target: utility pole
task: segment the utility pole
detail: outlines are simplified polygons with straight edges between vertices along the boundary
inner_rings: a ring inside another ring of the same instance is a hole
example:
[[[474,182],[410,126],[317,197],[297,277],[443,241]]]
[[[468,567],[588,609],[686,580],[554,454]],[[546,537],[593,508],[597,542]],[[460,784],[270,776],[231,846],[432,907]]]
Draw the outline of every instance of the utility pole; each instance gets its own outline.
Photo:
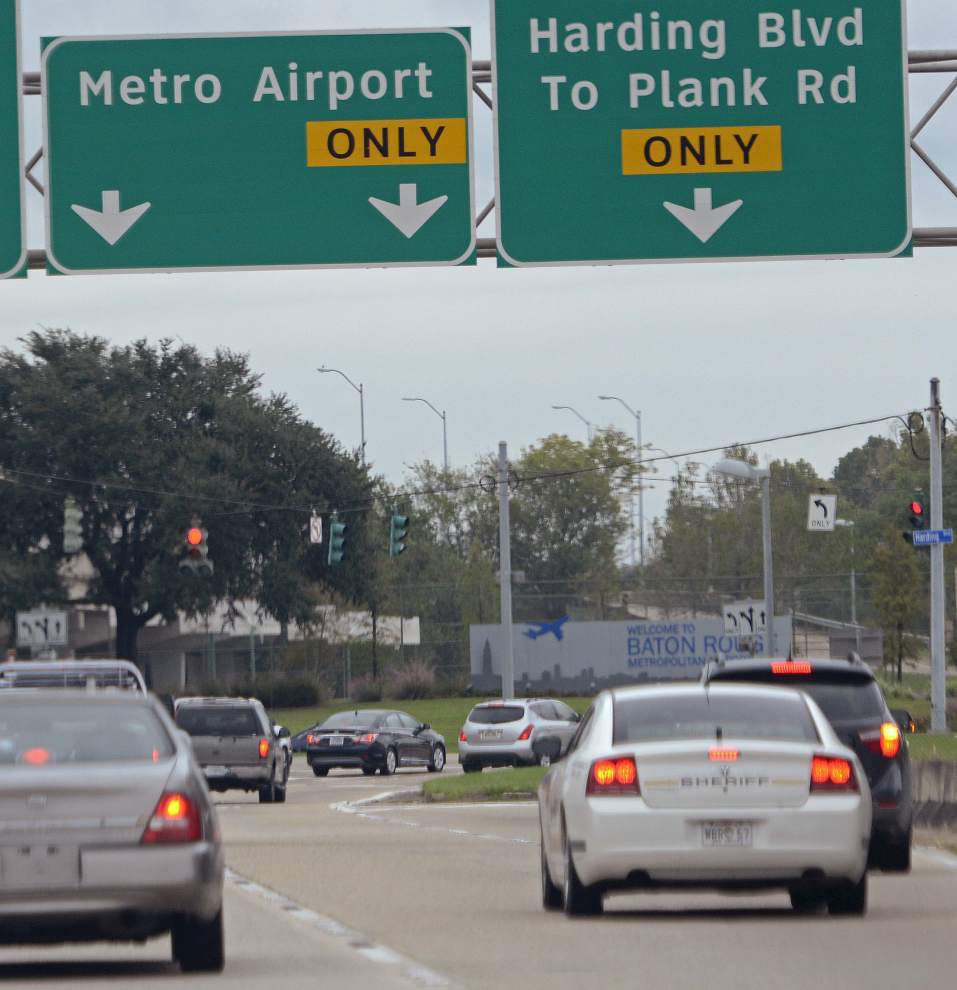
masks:
[[[932,681],[932,711],[931,728],[933,732],[947,732],[946,706],[945,599],[943,545],[935,544],[930,547],[931,585],[931,653]],[[940,400],[940,380],[934,377],[930,382],[930,496],[931,528],[939,531],[943,526],[942,456],[941,444],[943,415]]]
[[[776,635],[774,621],[775,608],[774,603],[773,580],[772,544],[770,501],[770,473],[769,469],[765,469],[762,478],[762,519],[764,578],[764,592],[766,616],[766,655],[772,657],[776,655]]]
[[[499,442],[498,468],[500,519],[500,596],[501,628],[504,650],[502,665],[502,698],[506,700],[514,697],[514,649],[512,625],[512,587],[510,535],[509,480],[508,474],[509,468],[506,442]]]

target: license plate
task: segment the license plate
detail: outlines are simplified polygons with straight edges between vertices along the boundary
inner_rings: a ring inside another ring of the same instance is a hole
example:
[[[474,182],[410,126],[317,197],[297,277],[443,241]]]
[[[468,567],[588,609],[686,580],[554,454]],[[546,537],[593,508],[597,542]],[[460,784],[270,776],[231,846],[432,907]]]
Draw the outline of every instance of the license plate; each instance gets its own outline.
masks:
[[[330,738],[329,743],[332,746],[340,746],[340,747],[344,745],[344,737],[340,736],[335,736]]]
[[[79,882],[79,852],[77,847],[46,845],[20,847],[9,847],[4,849],[2,858],[3,874],[3,888],[33,889],[77,886]]]
[[[227,769],[225,766],[217,765],[209,765],[204,768],[204,772],[207,777],[222,777],[227,775]]]
[[[480,739],[485,740],[491,740],[500,739],[502,736],[502,730],[484,730],[479,733]]]
[[[753,840],[753,831],[752,824],[748,822],[713,822],[702,825],[702,842],[705,847],[751,847]]]

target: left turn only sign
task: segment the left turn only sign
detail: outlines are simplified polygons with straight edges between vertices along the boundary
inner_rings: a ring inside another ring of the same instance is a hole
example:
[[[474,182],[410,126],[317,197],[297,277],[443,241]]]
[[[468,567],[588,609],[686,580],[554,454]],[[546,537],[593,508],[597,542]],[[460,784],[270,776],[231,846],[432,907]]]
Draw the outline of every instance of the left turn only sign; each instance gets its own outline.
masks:
[[[470,35],[467,29],[422,30],[159,37],[58,38],[46,42],[43,57],[44,127],[48,177],[47,224],[49,266],[59,273],[441,265],[475,263]]]
[[[0,0],[0,279],[23,274],[26,258],[23,155],[22,96],[19,30],[19,0]]]

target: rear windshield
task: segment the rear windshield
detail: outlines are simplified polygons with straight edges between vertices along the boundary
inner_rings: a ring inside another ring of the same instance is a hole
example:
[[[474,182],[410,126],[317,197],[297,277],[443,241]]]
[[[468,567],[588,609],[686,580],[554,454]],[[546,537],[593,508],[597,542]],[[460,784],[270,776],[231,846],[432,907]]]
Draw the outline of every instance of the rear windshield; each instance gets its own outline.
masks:
[[[46,702],[34,704],[0,704],[0,765],[46,766],[108,762],[154,762],[172,755],[174,750],[171,740],[154,712],[144,705],[117,705],[83,699],[83,703]]]
[[[178,726],[192,736],[242,736],[261,735],[262,728],[254,710],[250,707],[207,707],[187,705],[179,708],[176,714],[176,719]]]
[[[823,683],[807,682],[796,685],[809,694],[821,708],[829,720],[850,720],[870,718],[881,718],[885,710],[881,692],[876,682],[870,681],[863,683]]]
[[[383,713],[379,711],[340,712],[331,716],[319,727],[319,731],[329,731],[346,728],[359,728],[370,727],[379,721]]]
[[[472,710],[468,718],[471,723],[494,725],[519,721],[525,717],[525,709],[521,706],[497,706],[493,707],[477,707]]]
[[[754,739],[817,742],[818,736],[806,705],[799,696],[775,698],[748,696],[720,696],[713,692],[709,694],[623,699],[614,702],[614,743],[633,743],[677,739]]]

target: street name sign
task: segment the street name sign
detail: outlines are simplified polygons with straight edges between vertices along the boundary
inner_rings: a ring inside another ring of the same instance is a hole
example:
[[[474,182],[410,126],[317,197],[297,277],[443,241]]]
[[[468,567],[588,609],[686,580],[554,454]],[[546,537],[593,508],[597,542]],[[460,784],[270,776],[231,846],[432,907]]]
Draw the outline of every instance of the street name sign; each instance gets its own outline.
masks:
[[[808,503],[807,531],[833,532],[836,524],[836,495],[810,494]]]
[[[934,530],[914,531],[912,535],[912,546],[922,546],[946,545],[954,543],[954,534],[952,529],[943,529],[941,530]]]
[[[904,0],[816,0],[780,6],[761,0],[657,0],[652,5],[620,0],[492,0],[499,261],[511,266],[894,256],[910,249],[911,233]]]
[[[45,152],[47,165],[47,238],[49,266],[58,273],[170,271],[463,264],[474,261],[475,245],[472,167],[471,54],[468,30],[422,30],[154,37],[59,38],[47,42],[43,55]]]
[[[23,153],[22,100],[22,79],[19,31],[19,0],[0,0],[0,279],[22,274],[26,257]]]

